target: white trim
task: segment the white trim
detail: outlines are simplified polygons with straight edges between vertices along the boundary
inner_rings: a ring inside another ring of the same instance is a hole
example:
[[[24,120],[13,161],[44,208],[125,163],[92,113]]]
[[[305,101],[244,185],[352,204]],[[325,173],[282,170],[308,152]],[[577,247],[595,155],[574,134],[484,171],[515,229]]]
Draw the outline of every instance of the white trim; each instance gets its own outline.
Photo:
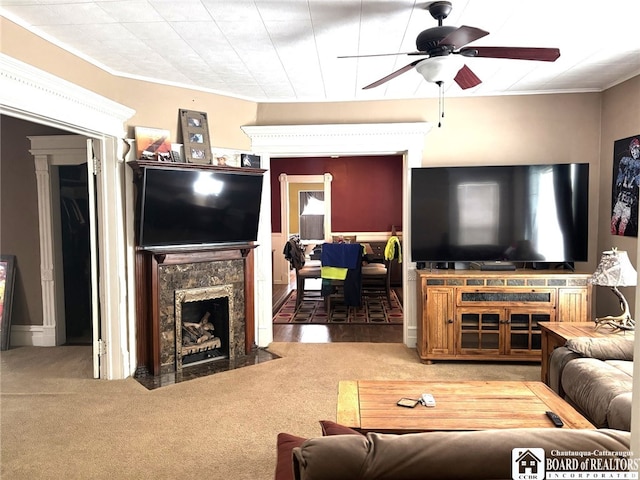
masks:
[[[117,140],[126,136],[125,122],[135,114],[134,110],[4,54],[0,54],[0,113],[37,123],[51,126],[101,140],[102,174],[100,180],[100,190],[97,200],[99,210],[101,241],[99,248],[100,268],[100,297],[103,335],[106,343],[104,379],[121,379],[132,375],[135,363],[135,351],[127,340],[136,333],[127,328],[135,322],[129,317],[135,298],[128,298],[126,281],[134,264],[129,254],[128,231],[124,226],[124,196],[122,182],[124,178],[122,158],[122,142]],[[21,329],[17,324],[11,330],[18,332],[16,340],[28,344],[50,343],[56,329],[46,324]],[[34,337],[30,340],[25,338],[30,332]]]
[[[265,126],[242,126],[242,130],[251,138],[253,152],[262,155],[262,168],[269,169],[271,156],[310,156],[344,154],[362,155],[373,154],[403,154],[403,251],[410,252],[410,223],[409,218],[410,176],[411,168],[421,167],[426,134],[430,131],[432,124],[425,122],[411,123],[357,124],[293,125]],[[416,326],[416,285],[415,264],[408,261],[410,255],[405,255],[407,260],[402,263],[404,294],[404,343],[410,347],[415,347],[417,338]],[[272,340],[272,308],[271,285],[261,285],[258,280],[256,293],[257,342],[259,346],[267,346]],[[261,210],[261,226],[258,242],[261,246],[256,251],[256,266],[270,265],[272,252],[270,225],[271,211],[270,200],[266,199]],[[268,298],[262,294],[262,288],[269,292]]]
[[[118,137],[123,137],[123,123],[134,115],[134,110],[122,105],[39,69],[0,53],[0,112],[30,120],[35,114],[52,120],[49,124],[62,128],[68,128],[73,131],[97,132]]]

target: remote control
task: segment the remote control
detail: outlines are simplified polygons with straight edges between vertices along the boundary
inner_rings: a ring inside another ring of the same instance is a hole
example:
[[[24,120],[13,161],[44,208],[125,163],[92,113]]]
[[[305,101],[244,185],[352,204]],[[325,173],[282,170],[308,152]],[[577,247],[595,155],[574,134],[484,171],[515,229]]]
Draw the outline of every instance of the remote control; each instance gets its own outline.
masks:
[[[551,411],[547,411],[546,414],[551,420],[555,426],[559,428],[563,426],[564,424],[560,417],[555,413]]]
[[[436,405],[435,399],[434,399],[433,395],[425,393],[421,395],[421,403],[426,407],[435,407]]]

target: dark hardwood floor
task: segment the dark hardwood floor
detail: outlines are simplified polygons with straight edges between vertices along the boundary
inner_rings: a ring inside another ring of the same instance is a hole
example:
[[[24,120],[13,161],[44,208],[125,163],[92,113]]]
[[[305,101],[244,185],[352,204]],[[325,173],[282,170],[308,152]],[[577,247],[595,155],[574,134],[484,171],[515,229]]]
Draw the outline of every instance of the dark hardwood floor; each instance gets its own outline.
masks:
[[[282,342],[321,343],[344,342],[403,343],[403,325],[301,325],[273,324],[273,341]],[[273,285],[273,313],[277,312],[295,285],[295,276],[293,282],[288,285]],[[401,289],[396,291],[401,299]]]

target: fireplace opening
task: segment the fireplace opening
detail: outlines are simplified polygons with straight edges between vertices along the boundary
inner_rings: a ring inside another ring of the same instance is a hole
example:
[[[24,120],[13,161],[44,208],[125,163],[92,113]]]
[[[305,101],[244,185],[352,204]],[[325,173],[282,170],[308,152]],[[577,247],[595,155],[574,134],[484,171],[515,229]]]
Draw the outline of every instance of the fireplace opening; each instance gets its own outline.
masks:
[[[215,360],[228,359],[230,354],[229,345],[229,297],[225,296],[203,300],[183,302],[181,310],[181,332],[180,351],[176,353],[181,356],[180,364],[185,367]]]

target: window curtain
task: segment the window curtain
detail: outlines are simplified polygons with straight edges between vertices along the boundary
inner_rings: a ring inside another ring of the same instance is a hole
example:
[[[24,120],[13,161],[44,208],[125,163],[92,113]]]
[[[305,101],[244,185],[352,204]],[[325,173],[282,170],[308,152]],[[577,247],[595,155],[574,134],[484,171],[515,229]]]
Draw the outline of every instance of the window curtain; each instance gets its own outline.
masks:
[[[299,219],[300,229],[300,238],[303,240],[320,240],[324,239],[324,192],[318,191],[304,191],[300,193],[300,215]]]

